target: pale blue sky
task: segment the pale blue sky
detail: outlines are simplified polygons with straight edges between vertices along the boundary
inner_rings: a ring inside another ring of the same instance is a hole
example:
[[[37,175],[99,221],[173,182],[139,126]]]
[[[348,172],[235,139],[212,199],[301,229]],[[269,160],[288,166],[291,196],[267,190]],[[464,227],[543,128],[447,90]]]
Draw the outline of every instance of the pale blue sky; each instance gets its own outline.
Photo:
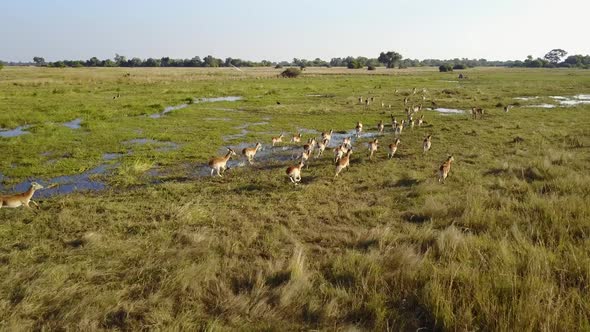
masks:
[[[64,59],[112,58],[115,53],[127,56],[189,58],[196,56],[237,57],[249,60],[290,60],[295,57],[310,59],[319,57],[325,60],[349,55],[375,57],[382,51],[393,50],[400,52],[405,58],[486,58],[490,60],[523,59],[528,55],[541,56],[553,48],[563,48],[571,54],[590,54],[590,45],[588,41],[590,0],[422,0],[366,0],[362,1],[312,0],[290,1],[253,0],[249,1],[227,0],[196,1],[192,0],[105,0],[101,1],[47,0],[0,0],[0,59],[7,61],[31,61],[33,56],[42,56],[49,61]]]

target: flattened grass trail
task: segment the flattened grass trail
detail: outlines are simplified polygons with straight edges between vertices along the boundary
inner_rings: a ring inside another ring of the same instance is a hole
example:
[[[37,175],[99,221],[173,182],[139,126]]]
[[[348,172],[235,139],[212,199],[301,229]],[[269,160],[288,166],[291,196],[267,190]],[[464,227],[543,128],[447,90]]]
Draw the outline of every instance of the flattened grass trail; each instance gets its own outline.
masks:
[[[457,81],[457,73],[439,73],[436,69],[384,70],[306,69],[298,79],[280,79],[276,69],[172,69],[95,68],[65,69],[5,67],[0,73],[0,129],[26,127],[29,134],[0,138],[0,177],[2,194],[12,193],[16,184],[32,180],[48,182],[59,176],[83,174],[106,163],[105,172],[89,175],[107,188],[91,192],[75,191],[37,200],[42,207],[35,213],[22,209],[0,209],[0,328],[8,330],[57,329],[92,330],[110,329],[261,330],[343,329],[380,330],[590,330],[590,105],[582,103],[566,107],[540,108],[534,105],[560,103],[553,97],[590,94],[590,70],[474,69],[463,71],[469,79]],[[333,153],[329,151],[302,170],[302,184],[294,186],[285,175],[286,166],[298,163],[288,158],[297,150],[270,149],[270,138],[285,132],[285,142],[301,129],[304,141],[322,131],[349,132],[361,120],[367,133],[375,133],[378,121],[404,120],[403,100],[407,95],[415,105],[464,110],[463,114],[445,114],[426,109],[424,126],[404,129],[395,158],[387,161],[387,145],[396,139],[387,126],[374,161],[369,160],[366,137],[355,141],[350,167],[334,179]],[[221,156],[226,146],[253,145],[262,141],[264,149],[254,165],[241,167],[237,157],[223,178],[202,176],[204,164],[213,156]],[[436,171],[449,154],[455,158],[445,185],[437,183]],[[195,98],[239,96],[241,100],[191,103]],[[466,111],[473,106],[485,108],[484,119],[472,120]],[[357,103],[360,96],[377,98],[369,109]],[[432,134],[432,150],[422,153],[422,141]],[[185,103],[189,104],[156,118],[149,116]],[[80,118],[80,128],[62,125]],[[507,104],[516,105],[507,114],[502,111]]]

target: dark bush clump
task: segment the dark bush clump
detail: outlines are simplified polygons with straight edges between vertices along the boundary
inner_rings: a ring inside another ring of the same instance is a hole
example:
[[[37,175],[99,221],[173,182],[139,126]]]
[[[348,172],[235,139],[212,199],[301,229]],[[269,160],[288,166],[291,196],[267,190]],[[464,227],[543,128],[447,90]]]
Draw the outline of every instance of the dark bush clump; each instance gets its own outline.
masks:
[[[281,77],[290,78],[295,78],[299,76],[301,74],[301,70],[300,70],[297,68],[288,68],[281,73]]]
[[[453,67],[452,66],[448,64],[444,64],[444,65],[439,66],[439,71],[442,72],[449,72],[453,71]]]
[[[376,70],[376,67],[372,65],[369,65],[367,68],[367,69],[373,71],[371,70]]]
[[[281,69],[284,67],[282,65],[278,64],[275,66],[275,69]]]
[[[464,64],[456,64],[453,66],[453,70],[461,70],[469,68]]]

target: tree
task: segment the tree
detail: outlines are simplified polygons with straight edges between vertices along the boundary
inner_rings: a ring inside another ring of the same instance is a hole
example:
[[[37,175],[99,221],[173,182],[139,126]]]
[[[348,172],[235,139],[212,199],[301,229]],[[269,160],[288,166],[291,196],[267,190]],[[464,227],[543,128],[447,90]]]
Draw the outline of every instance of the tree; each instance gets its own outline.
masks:
[[[397,63],[403,58],[401,54],[391,51],[386,52],[388,53],[381,52],[378,58],[379,62],[384,64],[387,68],[394,68]]]
[[[561,58],[567,55],[566,51],[562,49],[554,49],[545,54],[544,59],[553,64],[556,64],[560,62]]]
[[[42,57],[34,57],[33,60],[37,66],[41,66],[45,65],[45,59]]]
[[[122,66],[127,62],[126,57],[118,54],[115,54],[114,60],[117,65],[118,66]]]

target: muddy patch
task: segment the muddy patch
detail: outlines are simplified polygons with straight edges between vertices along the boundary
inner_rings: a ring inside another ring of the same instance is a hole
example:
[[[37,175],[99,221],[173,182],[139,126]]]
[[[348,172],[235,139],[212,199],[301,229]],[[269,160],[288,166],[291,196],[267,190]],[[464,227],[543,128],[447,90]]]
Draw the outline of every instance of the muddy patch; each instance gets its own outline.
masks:
[[[21,126],[17,127],[14,129],[1,129],[0,127],[0,137],[9,138],[16,137],[27,134],[31,133],[27,131],[25,131],[31,127],[32,126],[26,125],[25,126]]]
[[[544,104],[530,105],[529,105],[525,107],[536,108],[545,108],[547,109],[554,108],[557,106],[552,104],[542,103]]]
[[[431,110],[438,112],[438,113],[449,114],[464,114],[465,112],[465,111],[457,109],[447,108],[435,108]]]
[[[202,103],[221,102],[234,102],[239,101],[243,99],[243,97],[239,96],[224,96],[224,97],[196,98],[193,103]]]
[[[128,154],[120,153],[105,153],[102,155],[102,159],[106,161],[109,161],[118,159]]]
[[[80,129],[81,127],[82,120],[81,118],[77,118],[73,120],[68,122],[62,123],[62,125],[71,129]]]

